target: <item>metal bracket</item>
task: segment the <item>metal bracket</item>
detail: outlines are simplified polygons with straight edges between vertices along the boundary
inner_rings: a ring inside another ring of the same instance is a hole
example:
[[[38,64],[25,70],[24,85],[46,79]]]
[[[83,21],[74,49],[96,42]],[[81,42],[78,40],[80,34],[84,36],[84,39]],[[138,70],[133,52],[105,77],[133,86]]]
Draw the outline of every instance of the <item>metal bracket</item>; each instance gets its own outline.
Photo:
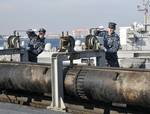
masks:
[[[28,58],[28,52],[25,48],[21,48],[20,51],[20,61],[23,62],[28,62],[29,61]]]
[[[59,111],[65,111],[65,107],[66,108],[64,103],[63,101],[64,97],[63,86],[63,60],[66,58],[63,58],[63,54],[57,53],[59,54],[53,54],[52,57],[52,63],[51,76],[52,76],[51,78],[52,82],[51,80],[52,88],[52,102],[50,107],[48,107],[48,108]]]
[[[12,56],[14,54],[20,54],[20,61],[23,62],[28,62],[28,53],[26,49],[22,48],[11,48],[13,49],[8,49],[0,50],[0,55],[11,55]]]
[[[64,112],[66,108],[63,99],[64,101],[64,87],[63,66],[64,68],[63,63],[63,61],[70,60],[70,64],[72,64],[72,61],[76,59],[85,58],[93,57],[97,57],[97,61],[100,62],[104,62],[104,60],[100,60],[104,58],[105,54],[105,52],[101,50],[99,51],[85,51],[79,52],[65,53],[67,52],[54,53],[52,56],[52,65],[51,74],[52,78],[51,76],[52,83],[51,81],[52,86],[51,84],[52,90],[52,101],[51,106],[50,106],[46,108],[59,111],[63,111]],[[100,66],[104,65],[105,64],[100,65],[100,63],[97,64]]]

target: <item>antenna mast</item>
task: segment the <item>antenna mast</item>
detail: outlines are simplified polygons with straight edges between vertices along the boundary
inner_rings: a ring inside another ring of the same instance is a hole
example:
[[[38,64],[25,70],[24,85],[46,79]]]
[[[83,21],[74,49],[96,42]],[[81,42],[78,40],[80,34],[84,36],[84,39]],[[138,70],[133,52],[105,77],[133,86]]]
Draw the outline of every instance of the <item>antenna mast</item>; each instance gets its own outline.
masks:
[[[143,4],[137,6],[138,10],[139,11],[143,11],[144,13],[144,23],[146,31],[147,31],[148,19],[148,15],[150,4],[150,0],[143,0]]]

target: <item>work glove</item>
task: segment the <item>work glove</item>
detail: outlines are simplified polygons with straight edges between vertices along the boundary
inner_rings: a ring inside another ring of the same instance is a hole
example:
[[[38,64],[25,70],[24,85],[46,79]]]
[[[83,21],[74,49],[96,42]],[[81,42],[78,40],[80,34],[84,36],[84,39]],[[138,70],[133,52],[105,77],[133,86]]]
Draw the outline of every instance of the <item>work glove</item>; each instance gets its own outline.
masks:
[[[26,47],[26,50],[30,50],[30,47]]]
[[[107,49],[103,46],[101,46],[101,49],[105,51],[106,53],[107,51]]]

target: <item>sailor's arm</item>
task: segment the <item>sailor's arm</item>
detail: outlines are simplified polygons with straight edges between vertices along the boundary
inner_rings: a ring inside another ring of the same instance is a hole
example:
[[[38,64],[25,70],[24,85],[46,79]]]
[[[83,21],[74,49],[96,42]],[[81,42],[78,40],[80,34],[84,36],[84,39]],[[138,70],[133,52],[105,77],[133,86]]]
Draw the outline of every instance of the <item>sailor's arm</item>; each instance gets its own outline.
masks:
[[[41,43],[36,47],[38,48],[34,48],[32,51],[33,53],[37,55],[41,53],[44,49],[45,45],[45,43]]]

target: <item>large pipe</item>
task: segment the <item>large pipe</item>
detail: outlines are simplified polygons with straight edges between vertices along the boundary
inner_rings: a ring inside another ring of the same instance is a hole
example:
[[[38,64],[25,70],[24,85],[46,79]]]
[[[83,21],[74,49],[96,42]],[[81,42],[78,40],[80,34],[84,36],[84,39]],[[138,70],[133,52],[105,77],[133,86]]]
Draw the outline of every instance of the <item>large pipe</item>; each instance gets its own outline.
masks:
[[[46,93],[50,93],[51,91],[51,65],[39,64],[34,64],[14,63],[7,63],[3,62],[5,63],[0,63],[0,90],[21,90],[31,92]]]
[[[140,70],[118,69],[102,68],[92,67],[82,66],[84,67],[78,66],[74,66],[73,68],[69,69],[65,75],[64,80],[65,78],[64,84],[65,90],[67,95],[72,96],[74,96],[79,98],[98,102],[102,101],[106,102],[111,103],[111,102],[137,105],[150,106],[150,70]],[[44,65],[46,64],[36,64],[8,63],[0,63],[0,90],[23,90],[28,92],[47,93],[51,93],[51,66],[50,64]]]
[[[70,95],[81,98],[81,99],[85,99],[98,102],[103,101],[109,103],[113,102],[116,103],[120,103],[137,105],[150,106],[150,70],[139,70],[119,69],[114,69],[86,67],[85,66],[83,67],[74,67],[73,69],[69,70],[66,76],[65,81],[65,86],[66,92]]]

